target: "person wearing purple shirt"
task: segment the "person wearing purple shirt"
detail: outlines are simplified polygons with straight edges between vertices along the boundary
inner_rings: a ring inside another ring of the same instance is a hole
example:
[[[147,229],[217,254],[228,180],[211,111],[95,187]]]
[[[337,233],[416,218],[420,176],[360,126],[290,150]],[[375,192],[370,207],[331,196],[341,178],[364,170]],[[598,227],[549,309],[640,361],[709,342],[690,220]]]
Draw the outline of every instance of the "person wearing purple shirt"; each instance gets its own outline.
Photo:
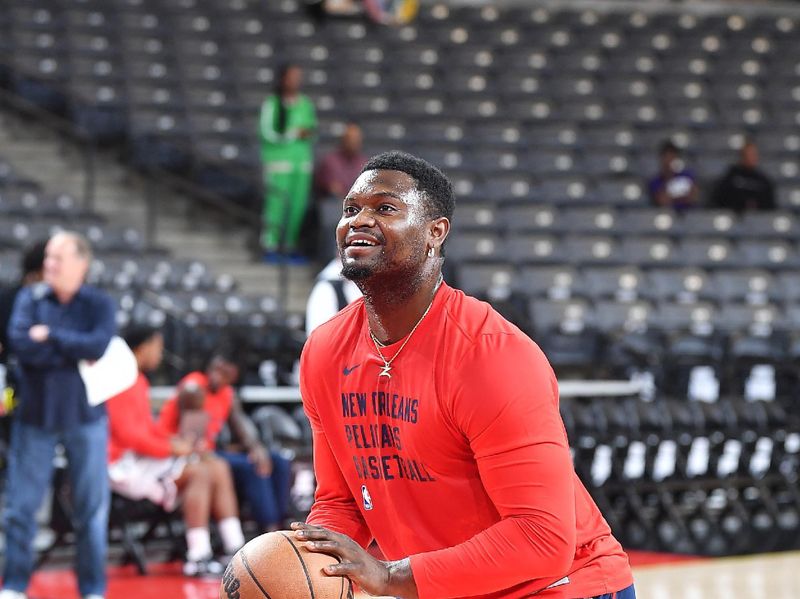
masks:
[[[347,124],[337,147],[323,156],[316,165],[314,176],[316,202],[310,209],[305,228],[307,238],[312,239],[314,246],[312,250],[322,264],[326,263],[336,255],[335,244],[330,232],[341,217],[342,209],[342,200],[359,175],[368,158],[362,152],[362,132],[359,126],[353,123]]]
[[[315,175],[316,188],[320,198],[333,197],[340,201],[358,177],[368,158],[362,153],[362,132],[358,125],[350,123],[346,126],[338,147],[324,156],[318,164]]]
[[[699,197],[699,191],[694,174],[686,168],[679,148],[670,140],[666,140],[661,145],[659,151],[659,173],[649,181],[648,187],[651,200],[655,206],[674,209],[681,212],[697,204]]]

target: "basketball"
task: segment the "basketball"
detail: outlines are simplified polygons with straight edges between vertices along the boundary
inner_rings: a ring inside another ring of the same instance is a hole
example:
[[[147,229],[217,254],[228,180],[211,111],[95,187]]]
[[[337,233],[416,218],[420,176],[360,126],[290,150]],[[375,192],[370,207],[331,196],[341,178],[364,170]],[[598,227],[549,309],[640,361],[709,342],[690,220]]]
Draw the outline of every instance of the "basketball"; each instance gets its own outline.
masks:
[[[351,582],[346,578],[327,576],[321,571],[325,566],[338,562],[337,558],[325,554],[310,552],[305,548],[303,543],[296,540],[292,531],[277,531],[260,535],[249,542],[236,553],[227,567],[221,583],[219,599],[343,599],[352,598]]]

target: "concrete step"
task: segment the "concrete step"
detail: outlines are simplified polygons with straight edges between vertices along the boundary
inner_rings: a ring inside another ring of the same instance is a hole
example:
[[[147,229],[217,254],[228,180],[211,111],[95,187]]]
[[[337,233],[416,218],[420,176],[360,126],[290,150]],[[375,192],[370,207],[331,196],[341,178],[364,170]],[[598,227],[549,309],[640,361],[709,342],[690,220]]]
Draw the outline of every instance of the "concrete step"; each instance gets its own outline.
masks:
[[[282,281],[275,266],[253,262],[250,248],[251,234],[198,207],[196,201],[170,190],[147,185],[111,154],[100,151],[96,155],[94,178],[95,190],[93,209],[107,217],[109,222],[134,226],[147,235],[147,194],[153,194],[157,208],[155,234],[155,243],[169,250],[177,257],[203,260],[215,274],[231,273],[241,289],[254,294],[285,295],[293,311],[304,311],[305,300],[316,272],[315,268],[290,268],[288,287],[281,291]],[[0,143],[3,153],[20,173],[42,183],[46,190],[69,192],[81,201],[85,186],[84,155],[80,149],[35,123],[22,120],[11,114],[0,114]]]
[[[232,250],[243,251],[247,248],[246,240],[241,236],[234,235],[232,231],[227,231],[219,229],[214,230],[202,229],[198,229],[191,232],[183,231],[176,231],[172,238],[175,243],[185,247],[210,247],[219,248],[222,250]]]

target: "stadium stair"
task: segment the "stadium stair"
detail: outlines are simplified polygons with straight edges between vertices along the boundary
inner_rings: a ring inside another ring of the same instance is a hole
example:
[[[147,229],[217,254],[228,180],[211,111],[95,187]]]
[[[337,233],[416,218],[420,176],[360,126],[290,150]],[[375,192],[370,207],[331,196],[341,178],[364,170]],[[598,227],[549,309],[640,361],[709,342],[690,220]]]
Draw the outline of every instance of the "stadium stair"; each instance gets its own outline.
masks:
[[[239,290],[248,294],[279,297],[281,281],[277,267],[256,262],[247,246],[248,232],[241,226],[220,223],[219,217],[199,207],[190,197],[156,186],[148,187],[144,181],[109,153],[99,152],[96,157],[94,210],[108,218],[110,222],[135,227],[147,238],[147,193],[153,193],[158,207],[156,242],[176,257],[202,261],[217,275],[228,274],[235,280]],[[84,182],[83,158],[79,146],[28,120],[6,111],[0,114],[0,141],[5,157],[21,175],[35,179],[48,191],[65,192],[82,199]],[[287,311],[302,314],[314,274],[313,266],[292,266],[288,276]]]

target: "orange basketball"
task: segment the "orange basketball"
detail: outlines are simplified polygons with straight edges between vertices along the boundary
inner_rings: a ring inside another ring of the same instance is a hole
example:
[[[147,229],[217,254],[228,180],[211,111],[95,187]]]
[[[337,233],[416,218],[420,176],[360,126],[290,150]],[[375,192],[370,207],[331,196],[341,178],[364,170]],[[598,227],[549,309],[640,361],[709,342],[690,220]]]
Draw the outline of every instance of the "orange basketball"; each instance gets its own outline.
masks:
[[[296,540],[292,531],[277,531],[264,534],[253,539],[235,554],[224,573],[219,594],[219,599],[343,599],[352,598],[351,582],[346,578],[326,576],[322,571],[324,567],[338,561],[336,557],[308,551],[303,543]]]

